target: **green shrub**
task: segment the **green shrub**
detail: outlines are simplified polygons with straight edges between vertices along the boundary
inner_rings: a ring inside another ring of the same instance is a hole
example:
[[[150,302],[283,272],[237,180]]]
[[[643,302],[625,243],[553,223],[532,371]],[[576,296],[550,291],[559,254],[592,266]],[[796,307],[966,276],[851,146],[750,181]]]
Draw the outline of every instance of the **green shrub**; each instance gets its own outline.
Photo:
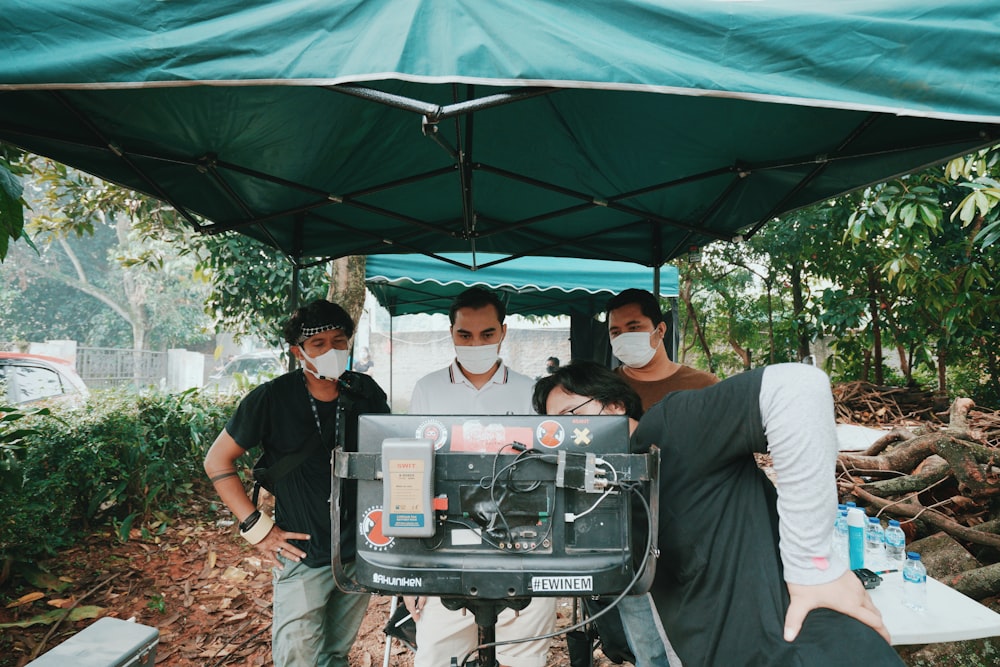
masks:
[[[110,392],[98,392],[83,409],[51,410],[58,419],[34,416],[23,420],[31,429],[22,439],[19,460],[22,478],[19,490],[14,484],[0,488],[0,506],[5,507],[0,522],[0,560],[31,561],[72,543],[82,531],[105,525],[113,525],[122,539],[127,539],[131,526],[144,526],[153,519],[165,523],[186,501],[193,482],[202,475],[202,458],[234,407],[234,398],[204,395],[194,390],[175,395],[157,394],[132,395]]]

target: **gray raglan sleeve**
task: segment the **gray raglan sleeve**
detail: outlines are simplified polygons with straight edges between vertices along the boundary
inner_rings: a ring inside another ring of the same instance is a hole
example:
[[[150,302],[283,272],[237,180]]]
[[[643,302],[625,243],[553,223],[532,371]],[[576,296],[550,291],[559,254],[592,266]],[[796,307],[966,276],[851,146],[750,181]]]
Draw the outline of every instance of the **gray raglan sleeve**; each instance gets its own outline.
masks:
[[[831,552],[832,533],[837,501],[835,469],[838,448],[833,401],[829,380],[825,373],[809,365],[789,363],[770,366],[764,370],[759,398],[762,420],[777,479],[779,527],[779,546],[786,583],[813,585],[828,583],[841,576],[847,568],[842,559],[833,558]]]

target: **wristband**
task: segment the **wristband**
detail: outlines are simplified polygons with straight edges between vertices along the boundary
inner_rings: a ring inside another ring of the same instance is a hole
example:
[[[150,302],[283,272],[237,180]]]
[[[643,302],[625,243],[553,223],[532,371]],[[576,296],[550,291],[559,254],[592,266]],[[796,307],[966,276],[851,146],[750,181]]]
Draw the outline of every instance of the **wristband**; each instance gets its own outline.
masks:
[[[256,509],[242,521],[238,525],[240,532],[245,532],[250,530],[260,518],[262,513]]]
[[[255,545],[263,540],[269,533],[274,524],[273,520],[266,514],[261,513],[258,519],[246,530],[241,530],[240,535],[250,543]]]

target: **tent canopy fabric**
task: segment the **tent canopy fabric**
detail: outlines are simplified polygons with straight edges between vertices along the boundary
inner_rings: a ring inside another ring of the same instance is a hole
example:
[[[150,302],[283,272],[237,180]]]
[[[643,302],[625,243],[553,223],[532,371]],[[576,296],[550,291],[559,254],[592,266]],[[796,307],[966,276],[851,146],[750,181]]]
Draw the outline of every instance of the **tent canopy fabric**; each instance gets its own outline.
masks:
[[[531,315],[565,315],[576,313],[592,316],[601,312],[610,297],[630,287],[653,291],[653,270],[632,263],[553,257],[524,257],[506,261],[503,256],[481,253],[475,258],[479,263],[473,271],[473,257],[469,254],[443,254],[444,262],[421,255],[374,255],[367,258],[365,283],[378,301],[392,316],[419,313],[447,313],[454,297],[468,287],[479,286],[499,292],[510,314]],[[678,294],[678,270],[667,265],[660,270],[660,296],[675,298]]]
[[[580,257],[634,262],[653,267],[710,241],[748,235],[781,213],[1000,142],[1000,5],[993,0],[844,0],[831,4],[793,1],[620,0],[616,2],[361,0],[327,3],[314,0],[217,0],[206,4],[138,0],[8,0],[0,17],[0,140],[169,201],[196,228],[210,234],[236,229],[279,249],[298,264],[352,254],[473,252]]]

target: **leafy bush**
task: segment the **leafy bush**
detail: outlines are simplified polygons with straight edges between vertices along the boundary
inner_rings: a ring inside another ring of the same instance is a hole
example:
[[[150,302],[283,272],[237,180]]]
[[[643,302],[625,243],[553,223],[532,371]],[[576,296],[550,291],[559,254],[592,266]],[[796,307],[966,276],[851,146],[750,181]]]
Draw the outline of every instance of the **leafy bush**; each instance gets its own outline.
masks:
[[[20,461],[22,484],[0,487],[0,506],[5,507],[0,519],[0,560],[29,561],[71,544],[81,531],[100,525],[114,524],[121,539],[127,539],[132,525],[144,526],[153,519],[161,526],[183,505],[194,481],[203,474],[201,460],[233,409],[235,398],[205,395],[193,390],[176,395],[154,394],[132,395],[112,393],[98,393],[83,409],[51,410],[58,420],[35,416],[22,420],[31,426],[21,440]]]

